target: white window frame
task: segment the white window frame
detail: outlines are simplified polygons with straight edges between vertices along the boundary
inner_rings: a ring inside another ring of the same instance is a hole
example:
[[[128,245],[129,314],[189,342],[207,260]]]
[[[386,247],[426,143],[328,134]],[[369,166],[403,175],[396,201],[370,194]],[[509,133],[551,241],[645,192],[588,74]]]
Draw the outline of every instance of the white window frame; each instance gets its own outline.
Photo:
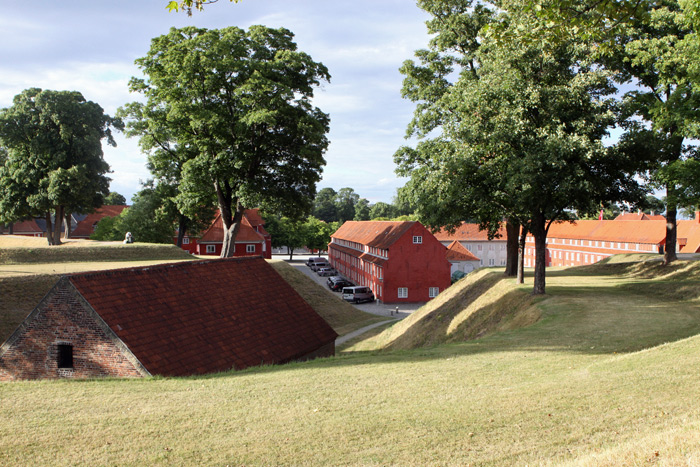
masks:
[[[216,246],[214,245],[206,245],[206,253],[208,254],[217,252],[216,251]]]
[[[246,253],[255,253],[255,245],[253,244],[247,244],[246,247]]]
[[[413,236],[413,244],[422,244],[422,236]]]
[[[188,245],[190,242],[190,241],[189,237],[184,237],[183,239],[183,243],[184,245]]]
[[[399,287],[397,290],[398,298],[408,298],[408,288],[406,287]]]
[[[434,298],[438,296],[439,292],[439,287],[429,287],[429,298]]]

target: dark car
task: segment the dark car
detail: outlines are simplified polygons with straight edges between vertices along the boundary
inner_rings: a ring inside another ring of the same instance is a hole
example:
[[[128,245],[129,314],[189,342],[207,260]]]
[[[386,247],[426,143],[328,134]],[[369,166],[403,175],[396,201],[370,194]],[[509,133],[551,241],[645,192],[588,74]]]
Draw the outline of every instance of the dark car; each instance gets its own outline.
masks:
[[[340,276],[333,276],[328,278],[327,283],[329,288],[334,291],[338,291],[345,287],[353,286],[354,284],[346,279]]]

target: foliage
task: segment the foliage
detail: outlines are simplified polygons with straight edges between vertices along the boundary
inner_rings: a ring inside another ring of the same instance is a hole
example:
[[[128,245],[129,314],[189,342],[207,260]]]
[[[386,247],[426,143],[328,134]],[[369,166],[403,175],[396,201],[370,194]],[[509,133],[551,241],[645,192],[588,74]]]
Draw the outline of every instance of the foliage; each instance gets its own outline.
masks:
[[[435,34],[430,49],[416,51],[420,64],[409,61],[400,69],[405,76],[403,95],[418,104],[407,134],[422,139],[415,148],[403,147],[395,155],[398,175],[411,177],[403,193],[417,204],[419,217],[430,227],[453,226],[468,218],[476,219],[483,227],[494,230],[505,217],[514,218],[534,235],[536,253],[534,294],[544,294],[545,238],[551,222],[568,218],[569,209],[586,211],[603,201],[616,201],[628,192],[637,195],[636,185],[619,154],[603,145],[601,141],[615,121],[614,109],[608,96],[615,91],[608,74],[586,64],[587,48],[578,43],[563,43],[557,47],[513,41],[507,42],[481,40],[481,29],[497,20],[514,32],[527,24],[519,23],[517,10],[497,16],[483,4],[446,0],[420,2],[435,17],[428,23],[429,31]]]
[[[102,205],[104,197],[108,192],[109,180],[105,174],[110,170],[103,158],[101,142],[105,138],[108,144],[115,145],[110,129],[121,129],[121,122],[106,115],[98,104],[85,100],[80,92],[42,90],[37,88],[31,88],[14,97],[12,107],[0,110],[0,144],[6,151],[7,159],[0,169],[0,222],[12,222],[34,216],[46,217],[49,244],[60,244],[60,226],[65,213],[76,212],[89,212]],[[57,220],[55,231],[51,227],[50,214]]]
[[[327,187],[318,191],[314,200],[314,205],[312,213],[314,217],[326,222],[338,221],[336,202],[337,193],[333,188]]]
[[[192,10],[194,7],[195,10],[202,11],[205,5],[207,5],[218,2],[218,0],[184,0],[178,1],[174,0],[170,0],[165,8],[171,12],[177,12],[181,10],[187,12],[188,16],[192,16]],[[231,2],[235,2],[237,3],[241,0],[228,0]]]
[[[107,205],[126,205],[126,198],[122,195],[116,192],[109,192],[109,193],[104,199],[104,204]]]
[[[101,219],[97,224],[94,231],[90,236],[91,240],[106,241],[118,241],[124,239],[125,233],[122,233],[119,225],[120,217],[118,216],[113,217],[107,216]],[[130,209],[128,208],[124,210]]]
[[[328,116],[312,105],[313,91],[320,82],[330,80],[327,68],[296,48],[291,31],[252,25],[248,31],[235,27],[213,30],[190,27],[170,30],[168,34],[153,39],[150,51],[136,62],[146,79],[131,78],[130,89],[143,94],[148,99],[141,112],[153,135],[166,133],[167,138],[177,149],[187,153],[181,169],[179,192],[176,198],[178,209],[187,216],[195,217],[201,208],[216,199],[225,229],[223,256],[231,256],[244,210],[249,207],[263,207],[297,220],[309,212],[324,161],[323,154],[327,147]]]
[[[378,202],[371,206],[369,215],[372,220],[385,219],[392,219],[396,216],[397,212],[393,205],[383,202]]]
[[[354,209],[355,213],[353,220],[358,221],[363,221],[370,220],[370,210],[369,201],[364,198],[360,198],[357,202]]]

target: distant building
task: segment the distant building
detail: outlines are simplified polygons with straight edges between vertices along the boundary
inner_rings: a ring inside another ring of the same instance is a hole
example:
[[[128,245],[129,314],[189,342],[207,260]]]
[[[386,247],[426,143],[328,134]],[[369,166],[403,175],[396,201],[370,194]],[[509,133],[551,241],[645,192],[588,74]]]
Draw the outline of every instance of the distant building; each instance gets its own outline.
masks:
[[[566,222],[552,224],[548,233],[546,248],[546,266],[575,266],[591,264],[613,255],[625,253],[650,253],[663,254],[666,240],[666,221],[664,217],[650,216],[643,214],[626,214],[613,220],[579,220],[572,223]],[[677,220],[677,240],[676,251],[680,253],[700,253],[700,215],[696,214],[695,220]],[[526,267],[533,267],[535,263],[535,254],[534,239],[530,234],[527,238],[524,260]]]
[[[235,240],[234,257],[251,256],[262,256],[270,260],[272,254],[271,239],[270,235],[264,228],[265,223],[257,209],[249,209],[244,212],[239,232]],[[183,242],[182,248],[199,255],[213,255],[220,256],[222,250],[224,237],[223,226],[223,221],[218,213],[211,225],[199,238],[187,236],[187,243]]]
[[[328,250],[329,261],[340,273],[356,284],[370,287],[377,299],[387,303],[416,302],[426,302],[435,297],[450,285],[450,264],[447,259],[447,250],[420,222],[376,221],[347,221],[332,235]]]
[[[71,238],[78,239],[89,239],[92,234],[94,233],[99,221],[106,217],[115,217],[121,214],[121,212],[129,206],[123,205],[103,205],[94,212],[83,217],[76,225],[71,234]]]
[[[5,225],[1,232],[4,234],[9,234],[21,236],[36,237],[41,237],[45,234],[40,227],[34,219],[30,219],[6,225]]]
[[[451,266],[451,275],[459,271],[466,274],[480,267],[481,261],[461,244],[461,243],[455,240],[449,245],[447,253],[447,258]]]
[[[498,236],[489,240],[487,231],[479,229],[479,225],[465,222],[451,233],[444,228],[437,232],[435,236],[444,246],[448,247],[455,241],[457,241],[479,260],[479,266],[505,266],[507,258],[506,237],[507,239],[505,228],[501,228],[498,232]]]
[[[0,380],[54,378],[136,377],[153,375],[172,376],[196,375],[333,355],[337,334],[264,259],[258,257],[196,261],[69,275],[63,276],[19,327],[0,348]]]

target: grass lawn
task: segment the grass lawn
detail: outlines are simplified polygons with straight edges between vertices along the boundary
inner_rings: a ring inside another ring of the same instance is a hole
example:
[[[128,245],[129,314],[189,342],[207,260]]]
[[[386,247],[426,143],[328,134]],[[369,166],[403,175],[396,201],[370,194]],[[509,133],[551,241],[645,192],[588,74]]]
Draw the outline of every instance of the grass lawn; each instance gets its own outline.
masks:
[[[352,347],[352,352],[333,358],[196,378],[0,383],[0,465],[50,464],[55,465],[487,465],[700,465],[700,335],[700,265],[684,262],[667,269],[648,263],[617,263],[589,267],[547,270],[548,296],[534,299],[528,294],[532,280],[520,288],[494,270],[483,270],[464,279],[409,318]]]

